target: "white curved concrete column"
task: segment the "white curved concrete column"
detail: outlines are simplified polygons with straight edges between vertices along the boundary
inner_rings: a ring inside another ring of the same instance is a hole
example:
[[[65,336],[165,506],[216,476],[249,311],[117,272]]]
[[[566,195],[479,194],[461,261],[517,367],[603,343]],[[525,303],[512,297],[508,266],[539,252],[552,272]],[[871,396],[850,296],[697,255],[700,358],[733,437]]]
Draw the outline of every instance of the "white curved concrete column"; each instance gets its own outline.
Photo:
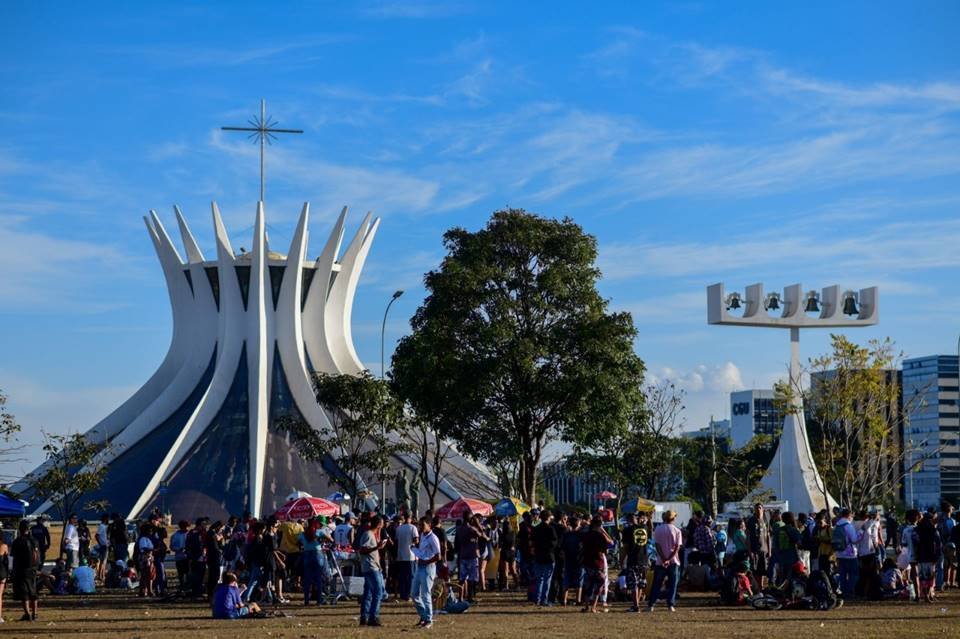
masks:
[[[329,422],[326,414],[316,401],[303,351],[304,335],[302,324],[302,315],[299,309],[302,292],[302,272],[307,246],[307,233],[309,214],[309,205],[305,203],[288,253],[286,269],[277,305],[276,330],[277,342],[281,363],[291,394],[298,409],[306,421],[315,429],[323,431],[329,429]],[[318,277],[323,273],[318,273],[314,277]]]
[[[360,274],[372,241],[380,222],[379,218],[370,226],[372,214],[368,213],[340,261],[340,271],[331,288],[324,318],[324,328],[337,369],[343,373],[356,374],[365,369],[356,354],[352,341],[352,305]]]
[[[247,348],[250,456],[249,482],[250,510],[254,517],[260,517],[260,512],[268,428],[270,388],[269,376],[270,370],[269,363],[272,358],[272,344],[268,339],[268,321],[272,322],[273,316],[272,296],[268,270],[266,266],[267,254],[263,203],[259,202],[255,223],[247,311]]]

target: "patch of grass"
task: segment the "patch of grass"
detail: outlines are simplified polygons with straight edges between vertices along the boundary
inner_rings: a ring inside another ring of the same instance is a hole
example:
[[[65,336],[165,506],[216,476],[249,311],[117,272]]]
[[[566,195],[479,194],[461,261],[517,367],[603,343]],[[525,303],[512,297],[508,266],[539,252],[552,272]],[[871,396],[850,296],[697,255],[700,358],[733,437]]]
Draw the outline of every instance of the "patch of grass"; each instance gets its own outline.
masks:
[[[854,602],[830,612],[792,611],[756,611],[749,608],[720,607],[712,594],[684,593],[676,613],[669,613],[662,604],[653,614],[627,613],[627,604],[615,603],[608,614],[580,613],[578,607],[535,608],[524,602],[521,594],[486,593],[479,604],[462,615],[438,615],[430,636],[466,638],[470,637],[522,639],[565,636],[581,638],[642,636],[646,638],[725,638],[739,636],[769,636],[786,633],[796,637],[824,637],[847,636],[860,638],[923,637],[957,637],[960,624],[960,592],[950,591],[933,604],[911,604],[907,602]],[[415,628],[417,617],[412,603],[385,602],[382,612],[383,628],[358,628],[358,605],[351,601],[320,608],[295,603],[277,608],[288,616],[258,620],[222,621],[212,620],[204,603],[144,601],[130,592],[107,591],[90,596],[46,596],[41,600],[39,620],[35,622],[19,622],[20,606],[7,595],[3,606],[7,623],[0,627],[0,634],[12,637],[60,637],[67,636],[211,639],[289,638],[396,637],[398,632],[426,633]]]

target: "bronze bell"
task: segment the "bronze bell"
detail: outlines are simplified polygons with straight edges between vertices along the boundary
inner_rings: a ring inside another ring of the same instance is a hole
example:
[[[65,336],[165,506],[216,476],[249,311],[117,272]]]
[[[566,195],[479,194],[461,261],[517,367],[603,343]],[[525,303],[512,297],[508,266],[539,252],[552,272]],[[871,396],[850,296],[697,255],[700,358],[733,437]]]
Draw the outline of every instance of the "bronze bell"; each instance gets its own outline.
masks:
[[[849,316],[858,315],[859,311],[855,295],[853,292],[848,292],[845,296],[843,306],[843,313]]]

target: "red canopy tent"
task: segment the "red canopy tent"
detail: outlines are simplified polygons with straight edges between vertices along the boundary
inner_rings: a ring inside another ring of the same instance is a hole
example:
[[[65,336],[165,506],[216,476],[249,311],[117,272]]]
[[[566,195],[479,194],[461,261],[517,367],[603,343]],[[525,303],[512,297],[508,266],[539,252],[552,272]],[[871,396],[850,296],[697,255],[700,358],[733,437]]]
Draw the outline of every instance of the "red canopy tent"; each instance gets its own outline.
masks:
[[[453,520],[461,518],[465,514],[479,514],[485,516],[489,515],[493,513],[493,506],[486,502],[479,500],[467,498],[460,498],[446,504],[437,510],[435,514],[444,520]]]
[[[301,519],[309,519],[313,517],[322,515],[327,516],[334,516],[340,514],[340,509],[338,505],[323,498],[309,497],[301,497],[301,498],[290,500],[273,514],[278,520],[285,521],[293,521]]]

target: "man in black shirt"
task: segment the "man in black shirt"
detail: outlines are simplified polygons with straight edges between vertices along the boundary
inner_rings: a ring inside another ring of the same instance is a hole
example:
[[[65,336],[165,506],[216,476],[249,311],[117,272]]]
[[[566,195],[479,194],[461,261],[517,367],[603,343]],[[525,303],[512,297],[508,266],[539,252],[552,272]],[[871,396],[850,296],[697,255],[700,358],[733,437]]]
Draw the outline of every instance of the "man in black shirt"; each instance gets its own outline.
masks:
[[[34,524],[30,531],[31,535],[36,543],[38,548],[40,558],[39,563],[41,569],[46,559],[46,554],[51,544],[51,540],[49,530],[43,522],[43,515],[36,519]]]
[[[40,559],[39,546],[31,532],[28,520],[22,520],[19,525],[19,535],[11,545],[11,554],[13,561],[12,578],[15,597],[22,602],[24,613],[21,621],[37,620],[38,595],[37,590],[37,571],[39,567]]]
[[[554,555],[558,542],[557,534],[555,528],[551,525],[552,515],[547,509],[540,513],[540,524],[534,528],[531,535],[532,539],[535,569],[536,587],[536,602],[540,607],[549,605],[548,601],[550,586],[554,569]]]
[[[626,589],[632,593],[633,605],[629,611],[634,612],[640,612],[640,598],[646,584],[646,574],[648,563],[648,546],[649,534],[646,513],[641,512],[637,514],[628,514],[627,519],[628,524],[621,532],[621,541],[623,568],[625,569]]]
[[[585,529],[578,517],[574,515],[571,519],[568,527],[561,538],[561,549],[564,559],[563,592],[561,604],[567,606],[568,594],[571,589],[576,589],[576,604],[581,602],[583,574],[581,551],[583,534],[585,534]]]

